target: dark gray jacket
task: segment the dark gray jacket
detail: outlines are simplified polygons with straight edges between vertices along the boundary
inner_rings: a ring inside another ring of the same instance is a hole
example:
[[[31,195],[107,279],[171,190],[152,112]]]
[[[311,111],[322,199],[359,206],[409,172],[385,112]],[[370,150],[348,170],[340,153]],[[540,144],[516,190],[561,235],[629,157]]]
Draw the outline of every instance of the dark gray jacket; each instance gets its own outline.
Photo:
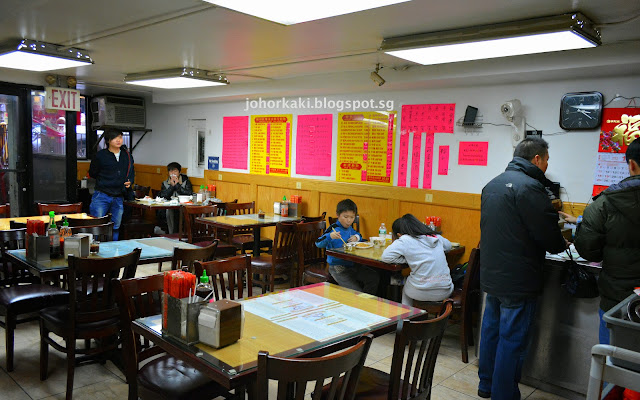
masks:
[[[163,181],[161,185],[161,190],[158,196],[166,199],[170,199],[174,196],[181,195],[191,195],[193,192],[192,185],[187,175],[183,174],[180,174],[181,182],[175,185],[171,185],[170,179]]]
[[[555,254],[564,250],[566,246],[558,224],[558,214],[553,208],[545,188],[542,183],[545,179],[544,172],[524,158],[514,157],[504,172],[492,180],[483,188],[481,200],[481,289],[494,296],[516,298],[537,296],[543,289],[543,266],[545,258],[545,250]]]
[[[600,306],[602,310],[607,311],[630,295],[635,287],[640,287],[640,176],[633,176],[623,180],[619,183],[611,186],[599,195],[594,202],[585,209],[582,222],[579,226],[576,235],[575,246],[581,256],[589,261],[602,261],[602,268],[598,281],[601,298]]]

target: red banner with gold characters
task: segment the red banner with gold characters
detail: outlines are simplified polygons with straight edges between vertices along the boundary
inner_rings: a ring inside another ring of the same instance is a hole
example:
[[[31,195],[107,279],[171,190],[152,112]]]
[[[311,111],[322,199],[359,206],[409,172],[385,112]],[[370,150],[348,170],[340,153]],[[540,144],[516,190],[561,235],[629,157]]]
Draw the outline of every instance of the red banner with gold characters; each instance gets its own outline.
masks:
[[[341,182],[362,183],[391,186],[393,182],[393,175],[395,135],[397,122],[397,111],[383,112],[371,112],[357,112],[339,113],[336,180]]]
[[[604,108],[603,114],[594,181],[594,185],[592,195],[597,195],[611,185],[620,181],[629,176],[628,167],[625,158],[625,153],[628,145],[640,136],[640,108]]]
[[[291,167],[290,163],[291,143],[292,134],[291,130],[292,122],[292,115],[251,115],[250,146],[250,173],[264,175],[290,176]]]

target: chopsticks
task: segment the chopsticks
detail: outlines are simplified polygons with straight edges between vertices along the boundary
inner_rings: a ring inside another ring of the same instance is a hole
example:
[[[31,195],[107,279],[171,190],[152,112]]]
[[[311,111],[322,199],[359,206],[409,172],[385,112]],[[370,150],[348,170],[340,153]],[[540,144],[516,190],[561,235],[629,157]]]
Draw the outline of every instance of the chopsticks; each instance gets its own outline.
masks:
[[[340,237],[340,238],[346,246],[346,244],[347,244],[341,236]],[[340,233],[336,231],[335,228],[332,228],[333,231],[337,233]]]

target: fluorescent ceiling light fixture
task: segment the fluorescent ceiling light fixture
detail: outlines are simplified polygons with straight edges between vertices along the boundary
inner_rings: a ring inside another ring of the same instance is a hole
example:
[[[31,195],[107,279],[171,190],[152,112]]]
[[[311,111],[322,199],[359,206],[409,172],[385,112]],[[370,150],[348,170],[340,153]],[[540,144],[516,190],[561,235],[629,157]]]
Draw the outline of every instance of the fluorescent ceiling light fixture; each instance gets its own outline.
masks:
[[[216,86],[229,84],[229,81],[223,76],[214,72],[190,68],[179,68],[173,69],[140,73],[128,74],[125,78],[125,82],[131,84],[166,89],[173,89]]]
[[[0,47],[0,67],[33,71],[45,71],[89,65],[93,64],[93,61],[86,51],[75,48],[64,47],[54,44],[27,39],[19,39],[3,43]]]
[[[282,24],[289,25],[336,16],[357,12],[361,11],[409,1],[410,0],[329,0],[319,1],[297,0],[246,0],[242,1],[236,0],[204,0],[219,6]]]
[[[385,53],[420,64],[429,65],[539,53],[595,47],[601,44],[600,33],[586,17],[578,12],[559,16],[547,17],[490,25],[384,39],[380,48]]]

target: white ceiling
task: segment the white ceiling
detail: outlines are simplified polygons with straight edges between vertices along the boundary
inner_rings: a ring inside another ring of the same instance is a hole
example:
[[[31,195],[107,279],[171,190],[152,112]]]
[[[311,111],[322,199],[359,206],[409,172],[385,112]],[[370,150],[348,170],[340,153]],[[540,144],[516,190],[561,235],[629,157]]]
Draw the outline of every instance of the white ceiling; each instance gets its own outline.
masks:
[[[154,102],[173,104],[236,100],[257,96],[309,95],[407,89],[500,84],[531,81],[628,75],[638,75],[640,63],[640,25],[638,20],[620,24],[615,23],[640,15],[640,0],[417,0],[372,10],[289,26],[285,26],[214,6],[201,0],[111,0],[100,2],[93,0],[0,0],[0,41],[12,38],[28,38],[87,49],[96,63],[91,66],[55,71],[60,75],[75,75],[84,93],[122,93],[152,95]],[[383,38],[561,14],[579,10],[597,24],[610,24],[601,27],[603,45],[599,48],[432,66],[419,66],[376,51]],[[192,67],[226,73],[232,84],[226,87],[172,90],[134,88],[122,82],[125,74],[172,68]],[[44,84],[44,74],[21,72],[0,68],[0,81],[7,81]],[[377,62],[385,67],[379,72],[388,82],[379,88],[368,77]]]

